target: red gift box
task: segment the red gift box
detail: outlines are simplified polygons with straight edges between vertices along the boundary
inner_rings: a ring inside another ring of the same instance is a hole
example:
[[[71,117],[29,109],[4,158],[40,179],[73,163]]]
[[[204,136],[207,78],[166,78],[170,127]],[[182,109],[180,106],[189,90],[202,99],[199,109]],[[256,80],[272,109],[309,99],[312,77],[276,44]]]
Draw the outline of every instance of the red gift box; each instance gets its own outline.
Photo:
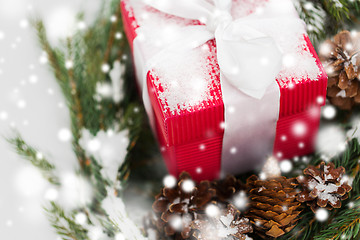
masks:
[[[219,81],[220,77],[216,77],[210,93],[214,97],[210,100],[204,101],[201,108],[195,108],[190,111],[184,109],[174,112],[169,110],[166,102],[160,100],[163,90],[161,84],[157,84],[158,77],[155,71],[148,71],[147,76],[147,84],[149,96],[154,116],[155,129],[164,159],[170,174],[177,176],[183,171],[187,171],[197,180],[218,178],[220,173],[224,130],[222,126],[224,119],[224,105]],[[299,81],[290,81],[285,84],[277,79],[280,89],[280,111],[276,129],[276,134],[273,153],[279,160],[286,159],[311,153],[313,149],[315,137],[318,131],[320,115],[320,107],[325,103],[327,76],[308,37],[304,34],[305,44],[302,49],[309,52],[314,57],[320,73],[317,79],[304,78]],[[121,1],[122,14],[126,35],[133,50],[133,41],[137,35],[138,22],[129,0]],[[210,51],[216,48],[214,40],[207,43]],[[218,69],[217,61],[208,61],[213,69]],[[238,166],[245,170],[251,170],[244,166]]]

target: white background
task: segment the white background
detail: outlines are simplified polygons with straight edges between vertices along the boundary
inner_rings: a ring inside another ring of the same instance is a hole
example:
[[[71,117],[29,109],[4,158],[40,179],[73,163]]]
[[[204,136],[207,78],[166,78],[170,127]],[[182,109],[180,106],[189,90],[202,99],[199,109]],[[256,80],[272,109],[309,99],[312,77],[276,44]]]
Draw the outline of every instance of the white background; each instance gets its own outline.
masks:
[[[76,165],[76,161],[71,149],[71,143],[60,141],[58,137],[58,130],[69,127],[69,118],[67,109],[63,98],[53,76],[49,70],[48,65],[40,62],[42,51],[37,42],[36,35],[31,26],[25,20],[32,16],[40,16],[45,20],[52,43],[57,44],[55,39],[64,33],[64,24],[68,24],[73,14],[80,10],[84,10],[87,15],[86,24],[90,24],[98,9],[101,1],[71,0],[54,1],[50,0],[0,0],[0,136],[10,137],[13,135],[12,128],[19,130],[27,141],[35,146],[40,147],[45,156],[55,163],[62,172],[72,170]],[[1,138],[0,145],[0,239],[5,240],[46,240],[57,239],[57,235],[53,231],[48,222],[42,209],[47,203],[45,196],[49,188],[35,169],[16,155],[8,143]]]

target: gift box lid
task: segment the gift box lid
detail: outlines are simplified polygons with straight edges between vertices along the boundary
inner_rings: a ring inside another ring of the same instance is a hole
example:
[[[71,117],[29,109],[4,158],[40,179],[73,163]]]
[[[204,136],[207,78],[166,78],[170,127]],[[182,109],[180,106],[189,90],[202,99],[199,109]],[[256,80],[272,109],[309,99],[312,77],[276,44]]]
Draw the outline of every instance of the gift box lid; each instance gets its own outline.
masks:
[[[200,139],[206,139],[218,136],[223,134],[224,108],[221,89],[219,67],[217,63],[215,40],[208,42],[201,47],[196,49],[188,56],[174,56],[173,61],[169,62],[158,68],[153,69],[147,73],[147,82],[150,99],[155,115],[165,139],[169,146],[177,144],[181,144]],[[286,64],[292,64],[292,67],[284,67],[280,72],[276,80],[280,88],[280,118],[305,111],[315,105],[321,105],[325,103],[327,76],[315,51],[307,35],[303,34],[297,42],[296,46],[292,46],[292,55],[285,55]],[[123,0],[121,4],[123,19],[126,33],[132,49],[132,41],[138,36],[137,29],[144,24],[153,24],[154,28],[165,29],[169,26],[180,25],[178,26],[201,25],[198,21],[187,20],[162,13],[150,7],[143,7],[140,12],[138,8],[134,11],[133,0]],[[262,4],[266,4],[269,0],[256,1],[240,0],[234,0],[233,15],[239,17],[249,15]],[[173,28],[169,27],[166,33],[170,35]],[[193,76],[192,72],[200,72],[199,76]],[[204,78],[198,82],[196,78]],[[295,60],[291,57],[296,54]],[[256,80],[256,72],[253,79]],[[182,81],[174,81],[175,78]],[[153,35],[156,37],[156,30]],[[207,74],[205,78],[202,74]],[[199,70],[200,64],[202,68]]]

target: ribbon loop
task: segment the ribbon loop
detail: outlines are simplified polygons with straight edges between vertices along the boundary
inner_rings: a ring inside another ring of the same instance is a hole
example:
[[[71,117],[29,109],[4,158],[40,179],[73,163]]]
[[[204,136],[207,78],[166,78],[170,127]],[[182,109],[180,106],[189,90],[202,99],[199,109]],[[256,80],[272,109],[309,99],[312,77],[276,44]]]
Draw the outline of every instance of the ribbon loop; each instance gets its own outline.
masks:
[[[239,19],[234,21],[231,12],[232,0],[213,0],[214,5],[204,0],[143,0],[149,5],[163,12],[184,18],[192,19],[196,19],[206,24],[206,28],[216,41],[217,47],[217,55],[221,73],[222,79],[231,83],[231,85],[246,94],[254,98],[258,99],[262,98],[266,90],[274,81],[281,67],[282,54],[274,39],[273,39],[252,26],[254,20],[249,19],[246,21]],[[253,77],[256,70],[256,79]],[[173,44],[178,46],[178,43]]]

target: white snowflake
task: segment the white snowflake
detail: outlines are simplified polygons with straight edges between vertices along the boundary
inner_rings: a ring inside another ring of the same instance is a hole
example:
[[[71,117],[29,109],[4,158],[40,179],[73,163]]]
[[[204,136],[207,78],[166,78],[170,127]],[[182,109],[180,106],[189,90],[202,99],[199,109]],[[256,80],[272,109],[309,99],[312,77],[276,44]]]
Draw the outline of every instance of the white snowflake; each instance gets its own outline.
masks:
[[[72,137],[71,131],[67,128],[63,128],[59,130],[58,133],[58,137],[60,141],[65,142],[70,141]]]
[[[323,208],[319,208],[321,209],[316,210],[315,215],[316,219],[320,222],[323,222],[327,220],[329,216],[329,212],[325,209]]]
[[[240,191],[239,193],[234,196],[234,198],[233,202],[236,207],[238,208],[236,209],[242,210],[240,211],[246,210],[249,200],[247,195],[246,195],[245,191]]]
[[[192,192],[195,187],[195,183],[191,180],[187,179],[188,180],[184,180],[181,185],[181,187],[183,191],[188,193]]]
[[[173,176],[171,175],[167,175],[165,178],[164,176],[163,183],[166,188],[173,188],[175,187],[177,183],[177,179]]]
[[[336,115],[336,111],[335,107],[331,105],[326,105],[328,106],[323,107],[322,111],[322,115],[325,119],[329,119],[329,120],[333,119]]]
[[[335,126],[327,126],[321,129],[320,129],[316,142],[316,147],[319,152],[330,157],[334,156],[339,153],[343,151],[346,143],[346,140],[344,131],[338,126],[333,125]]]

